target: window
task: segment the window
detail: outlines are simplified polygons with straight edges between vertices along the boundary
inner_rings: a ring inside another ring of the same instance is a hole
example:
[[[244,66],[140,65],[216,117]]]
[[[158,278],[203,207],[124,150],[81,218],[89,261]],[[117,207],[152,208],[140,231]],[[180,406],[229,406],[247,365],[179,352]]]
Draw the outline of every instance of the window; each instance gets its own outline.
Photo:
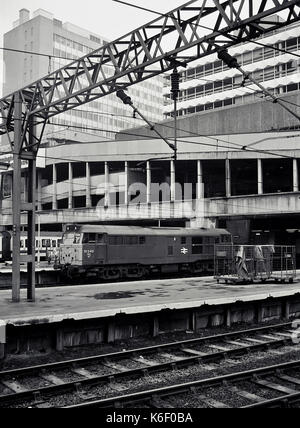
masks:
[[[140,245],[144,245],[146,242],[146,237],[142,236],[144,237],[139,237],[139,243]]]
[[[55,248],[57,247],[57,242],[54,240],[52,240],[52,247]]]
[[[201,237],[193,237],[192,240],[192,254],[196,255],[198,254],[202,254],[203,252],[203,238]]]
[[[125,237],[125,245],[138,245],[138,237],[134,236],[127,236],[129,237]]]
[[[44,248],[49,247],[51,246],[51,242],[50,239],[43,239],[42,242],[42,247]]]
[[[104,237],[104,235],[102,234],[98,234],[97,237],[97,242],[100,243],[104,243],[105,242]]]
[[[113,246],[118,246],[123,245],[124,240],[122,236],[110,236],[109,239],[109,244]]]
[[[182,237],[181,239],[181,243],[182,245],[186,245],[187,241],[187,238],[186,237]]]
[[[85,233],[83,237],[83,242],[84,244],[89,243],[96,243],[96,234],[94,233]],[[80,243],[78,242],[73,242],[76,243]]]

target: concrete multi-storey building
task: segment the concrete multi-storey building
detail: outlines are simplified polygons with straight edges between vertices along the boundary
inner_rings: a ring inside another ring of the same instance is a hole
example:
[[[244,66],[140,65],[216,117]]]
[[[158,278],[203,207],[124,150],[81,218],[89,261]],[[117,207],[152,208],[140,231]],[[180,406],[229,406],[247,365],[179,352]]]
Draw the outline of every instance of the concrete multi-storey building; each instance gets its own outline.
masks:
[[[243,77],[237,69],[231,69],[218,58],[216,53],[207,57],[202,58],[190,64],[187,69],[180,73],[181,79],[180,92],[178,106],[178,117],[243,105],[259,101],[263,95],[258,87],[248,81],[242,88]],[[236,57],[241,66],[266,88],[277,96],[300,92],[300,72],[299,68],[300,62],[300,28],[298,22],[256,40],[260,45],[250,42],[244,43],[229,49],[229,53]],[[164,91],[165,103],[164,111],[165,119],[174,116],[174,110],[173,103],[170,98],[169,77],[167,77]],[[272,20],[281,19],[278,17],[273,17]],[[288,53],[293,53],[299,56],[293,56]],[[278,47],[281,51],[273,49]]]
[[[277,104],[272,103],[246,88],[241,88],[241,77],[233,70],[228,70],[209,57],[195,67],[184,72],[189,79],[182,83],[181,99],[179,104],[180,116],[178,123],[178,156],[176,162],[172,157],[173,153],[163,141],[159,140],[149,128],[138,128],[123,132],[116,140],[99,143],[99,137],[84,140],[80,135],[76,145],[70,136],[58,147],[56,136],[49,136],[48,146],[41,155],[45,165],[38,168],[38,218],[44,230],[61,230],[62,225],[69,222],[94,223],[165,225],[195,225],[199,227],[223,226],[231,231],[237,243],[256,243],[295,244],[300,262],[300,138],[299,121]],[[295,110],[300,103],[298,61],[295,56],[265,48],[248,43],[231,50],[248,71],[254,71],[266,87],[271,88]],[[300,30],[296,27],[291,27],[260,40],[264,43],[271,42],[293,53],[299,54]],[[9,229],[12,225],[11,206],[11,190],[12,170],[2,173],[0,217],[0,224]],[[174,122],[171,117],[158,125],[158,129],[171,140],[174,136]],[[205,73],[201,78],[213,81],[212,87],[204,88],[205,97],[197,97],[198,72]],[[23,173],[23,187],[26,187],[26,169]],[[191,90],[191,99],[184,100],[188,90]],[[165,109],[167,114],[172,113],[172,104]],[[26,224],[25,214],[21,223]],[[195,106],[187,106],[187,101]]]
[[[19,11],[19,18],[13,25],[13,29],[4,35],[4,48],[37,53],[35,54],[26,54],[8,50],[4,50],[4,79],[3,96],[4,96],[39,79],[69,63],[74,59],[81,57],[105,44],[108,40],[98,35],[69,23],[64,23],[45,10],[40,9],[34,12],[32,18],[27,8]],[[56,117],[53,121],[61,125],[81,127],[89,132],[108,137],[113,137],[116,131],[136,126],[137,120],[132,117],[132,110],[120,102],[114,94],[88,104]],[[163,99],[162,95],[163,79],[159,77],[135,85],[131,90],[131,95],[136,104],[149,120],[158,121],[163,120]],[[48,131],[56,131],[53,127],[48,127]]]

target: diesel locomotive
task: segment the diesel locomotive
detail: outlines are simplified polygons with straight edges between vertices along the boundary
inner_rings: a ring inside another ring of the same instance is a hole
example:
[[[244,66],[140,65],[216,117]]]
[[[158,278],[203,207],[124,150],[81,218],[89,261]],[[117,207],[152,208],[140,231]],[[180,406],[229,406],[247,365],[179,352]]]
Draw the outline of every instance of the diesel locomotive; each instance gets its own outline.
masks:
[[[66,278],[75,279],[90,277],[94,277],[100,280],[116,280],[124,278],[141,279],[152,274],[198,274],[214,271],[214,250],[215,244],[231,244],[232,240],[231,234],[227,231],[222,229],[197,229],[175,228],[150,228],[126,226],[82,225],[67,225],[65,228],[56,267]]]

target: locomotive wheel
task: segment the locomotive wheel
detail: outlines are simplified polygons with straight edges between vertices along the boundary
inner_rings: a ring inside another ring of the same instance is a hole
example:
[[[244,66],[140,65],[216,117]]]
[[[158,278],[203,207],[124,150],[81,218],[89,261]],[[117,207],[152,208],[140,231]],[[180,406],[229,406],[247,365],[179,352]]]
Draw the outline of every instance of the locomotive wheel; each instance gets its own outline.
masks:
[[[105,280],[116,280],[121,278],[121,274],[120,269],[116,268],[106,268],[103,273],[103,276]]]
[[[205,268],[201,262],[198,262],[194,263],[191,267],[191,272],[194,274],[201,273],[203,272]]]
[[[131,267],[133,268],[128,268],[126,273],[125,274],[127,278],[142,279],[145,275],[146,277],[146,269],[145,269],[141,267]]]

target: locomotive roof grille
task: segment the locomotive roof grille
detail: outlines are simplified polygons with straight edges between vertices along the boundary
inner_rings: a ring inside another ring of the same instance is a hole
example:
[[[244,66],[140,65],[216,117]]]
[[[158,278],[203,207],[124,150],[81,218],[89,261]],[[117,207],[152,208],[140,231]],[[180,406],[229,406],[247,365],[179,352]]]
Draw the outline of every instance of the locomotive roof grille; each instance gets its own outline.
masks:
[[[76,233],[93,233],[122,236],[123,235],[154,236],[152,235],[159,236],[210,236],[212,237],[222,235],[231,235],[228,231],[224,229],[210,229],[188,228],[155,228],[148,227],[148,228],[132,226],[120,226],[85,225],[81,226],[77,226]],[[70,230],[71,233],[75,230]]]

